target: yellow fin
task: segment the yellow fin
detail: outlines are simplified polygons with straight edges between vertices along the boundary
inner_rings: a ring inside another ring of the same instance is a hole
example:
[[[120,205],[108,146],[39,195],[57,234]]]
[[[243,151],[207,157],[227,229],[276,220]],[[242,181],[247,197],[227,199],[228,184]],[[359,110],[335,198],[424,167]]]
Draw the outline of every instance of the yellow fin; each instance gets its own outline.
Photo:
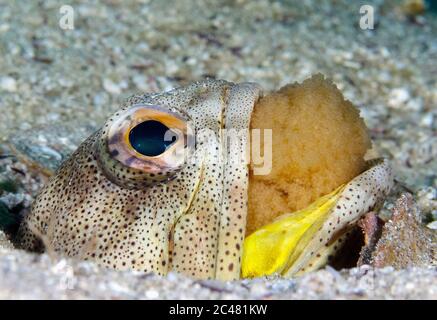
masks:
[[[305,248],[305,247],[326,219],[327,216],[339,198],[343,185],[331,193],[320,198],[304,209],[288,214],[283,215],[273,222],[259,229],[247,237],[244,242],[241,273],[243,278],[248,278],[269,275],[275,273],[283,273],[290,268]]]

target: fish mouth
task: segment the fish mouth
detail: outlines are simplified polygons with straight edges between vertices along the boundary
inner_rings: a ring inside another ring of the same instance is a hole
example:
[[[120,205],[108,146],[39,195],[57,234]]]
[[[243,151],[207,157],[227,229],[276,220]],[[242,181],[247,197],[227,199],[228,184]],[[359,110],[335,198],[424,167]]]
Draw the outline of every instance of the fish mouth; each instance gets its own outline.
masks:
[[[264,175],[255,174],[256,162],[250,164],[249,171],[248,202],[246,236],[243,247],[241,277],[249,277],[268,275],[273,273],[290,276],[314,270],[326,264],[329,256],[340,248],[348,234],[356,225],[361,216],[377,206],[384,198],[392,184],[391,171],[386,160],[365,161],[366,155],[371,147],[370,135],[358,109],[346,99],[332,81],[321,75],[316,75],[300,83],[289,84],[264,96],[255,104],[249,129],[272,130],[272,137],[269,150],[267,140],[260,141],[264,156],[271,151],[271,172]],[[255,147],[252,143],[252,156]]]
[[[327,263],[329,257],[339,250],[352,229],[363,215],[381,205],[392,186],[393,182],[391,170],[387,160],[376,159],[367,162],[368,169],[348,183],[339,187],[332,192],[318,199],[307,207],[292,213],[282,215],[270,224],[264,226],[245,238],[243,249],[241,276],[245,278],[250,278],[276,274],[289,277],[318,269]]]

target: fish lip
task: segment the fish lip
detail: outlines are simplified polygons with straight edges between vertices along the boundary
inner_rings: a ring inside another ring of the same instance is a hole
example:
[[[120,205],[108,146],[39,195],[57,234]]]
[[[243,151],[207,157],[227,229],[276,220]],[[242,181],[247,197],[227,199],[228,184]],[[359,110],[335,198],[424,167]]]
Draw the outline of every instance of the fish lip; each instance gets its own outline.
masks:
[[[272,264],[262,261],[248,260],[246,269],[249,274],[261,276],[272,273],[279,273],[286,277],[290,277],[318,269],[329,262],[327,257],[342,248],[349,231],[356,225],[360,218],[368,212],[373,210],[375,206],[382,203],[388,195],[393,185],[393,174],[387,159],[378,158],[367,161],[367,169],[340,188],[335,200],[321,221],[315,222],[298,238],[293,246],[288,248],[289,252],[288,256],[276,255],[270,258],[277,262]],[[284,232],[280,225],[272,226],[270,232]],[[256,248],[256,241],[254,246],[253,242],[249,248]],[[266,227],[262,227],[255,232],[259,232]],[[281,221],[280,216],[274,223]],[[310,208],[315,202],[306,209],[314,210]],[[322,204],[316,207],[322,209]],[[281,262],[285,257],[286,261]],[[257,240],[252,238],[252,242]]]
[[[347,183],[344,188],[331,213],[323,224],[322,229],[319,234],[333,234],[337,231],[345,230],[350,227],[356,225],[360,218],[374,207],[382,204],[390,192],[393,186],[393,173],[389,161],[384,158],[375,158],[366,161],[367,169]],[[290,268],[285,274],[287,277],[298,273],[302,266],[310,261],[311,257],[311,250],[305,249],[305,255],[299,258],[301,262],[296,261],[295,265]],[[324,240],[325,246],[333,245],[332,241],[333,235]],[[317,237],[312,240],[312,243],[308,244],[307,248],[311,248],[318,241]]]

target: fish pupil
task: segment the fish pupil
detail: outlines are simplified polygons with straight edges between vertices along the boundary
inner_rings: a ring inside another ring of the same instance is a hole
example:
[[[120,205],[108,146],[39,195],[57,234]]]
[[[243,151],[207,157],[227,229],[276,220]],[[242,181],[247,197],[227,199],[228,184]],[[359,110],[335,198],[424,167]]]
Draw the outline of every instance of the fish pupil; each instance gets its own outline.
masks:
[[[129,134],[129,141],[132,147],[138,152],[143,155],[152,157],[157,156],[165,152],[169,146],[171,146],[177,139],[176,134],[163,124],[161,122],[153,120],[149,120],[141,123],[136,126],[132,128]],[[169,139],[166,139],[166,133],[171,135],[168,135]]]

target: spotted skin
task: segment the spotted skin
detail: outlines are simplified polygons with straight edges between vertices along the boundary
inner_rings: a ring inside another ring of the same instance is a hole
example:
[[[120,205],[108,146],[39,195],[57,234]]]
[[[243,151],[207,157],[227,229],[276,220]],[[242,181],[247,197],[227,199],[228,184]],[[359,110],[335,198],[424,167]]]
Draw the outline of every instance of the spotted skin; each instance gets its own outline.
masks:
[[[247,201],[248,168],[246,164],[220,161],[226,154],[221,136],[221,129],[248,129],[252,109],[260,94],[259,86],[252,84],[235,84],[224,81],[204,81],[161,94],[134,97],[108,120],[102,128],[83,143],[77,150],[60,168],[36,199],[31,212],[26,218],[19,231],[22,247],[35,250],[42,248],[38,237],[42,236],[53,250],[67,255],[95,261],[101,265],[121,270],[128,269],[151,271],[164,275],[171,269],[198,278],[238,279],[239,275],[241,250],[245,226],[245,216]],[[131,168],[115,160],[107,150],[108,134],[112,124],[133,106],[142,103],[163,106],[187,119],[199,134],[193,156],[199,161],[190,162],[168,180],[157,179],[143,172]]]
[[[165,275],[172,270],[202,279],[234,280],[240,277],[242,252],[246,222],[247,209],[248,165],[239,159],[248,143],[248,132],[252,110],[261,93],[260,87],[252,83],[236,84],[219,80],[210,80],[196,83],[164,93],[133,97],[107,120],[102,128],[88,138],[61,166],[35,200],[31,212],[21,224],[18,236],[20,245],[27,250],[43,251],[43,247],[65,255],[94,261],[103,266],[120,270],[132,269]],[[151,174],[131,167],[115,159],[114,136],[109,134],[113,124],[133,108],[141,104],[159,106],[185,119],[196,132],[196,145],[191,156],[195,161],[190,161],[181,168]],[[386,160],[369,163],[369,169],[347,185],[334,209],[303,251],[288,269],[288,276],[316,269],[325,264],[328,258],[346,237],[346,233],[362,215],[380,203],[391,187],[392,180],[391,171]],[[238,139],[228,142],[221,129],[239,132]]]
[[[240,84],[232,88],[228,103],[234,107],[226,111],[226,127],[233,129],[227,133],[230,134],[239,133],[239,139],[231,139],[227,148],[230,151],[225,153],[228,158],[224,174],[226,178],[224,182],[225,195],[221,207],[219,241],[218,240],[217,278],[227,280],[239,278],[243,243],[245,233],[247,206],[248,174],[247,166],[242,166],[239,157],[243,154],[248,144],[248,131],[243,131],[250,127],[250,119],[243,115],[252,113],[253,104],[244,103],[252,96],[256,95],[261,89],[256,84]]]
[[[315,270],[327,263],[328,257],[336,252],[347,238],[348,233],[357,223],[360,218],[366,213],[375,210],[381,205],[391,189],[393,184],[393,176],[391,168],[387,160],[381,159],[377,159],[368,162],[368,169],[348,183],[344,188],[338,200],[325,221],[316,234],[299,257],[288,269],[285,275],[289,276]]]

